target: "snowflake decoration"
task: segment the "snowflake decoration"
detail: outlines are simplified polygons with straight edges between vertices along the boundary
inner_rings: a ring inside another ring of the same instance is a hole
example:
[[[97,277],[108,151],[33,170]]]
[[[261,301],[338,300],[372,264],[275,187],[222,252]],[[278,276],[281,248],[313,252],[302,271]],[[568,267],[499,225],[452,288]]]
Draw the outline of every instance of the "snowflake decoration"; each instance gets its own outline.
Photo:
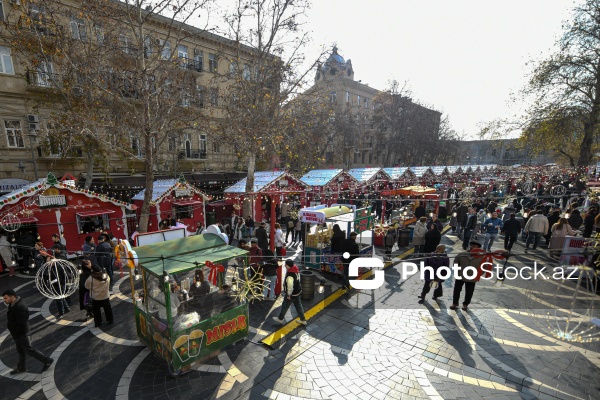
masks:
[[[298,210],[294,208],[290,210],[289,210],[288,214],[291,219],[294,220],[298,218]]]
[[[243,273],[241,277],[236,271],[237,278],[236,281],[238,286],[237,290],[236,297],[240,302],[244,301],[263,300],[264,298],[263,294],[265,289],[268,285],[267,281],[262,279],[262,274],[254,272],[250,278],[249,272],[250,267],[248,267],[243,269]]]
[[[233,207],[236,211],[239,211],[241,208],[242,207],[238,204],[234,204]]]
[[[384,236],[389,228],[385,227],[381,225],[377,225],[374,230],[375,235],[380,236]]]

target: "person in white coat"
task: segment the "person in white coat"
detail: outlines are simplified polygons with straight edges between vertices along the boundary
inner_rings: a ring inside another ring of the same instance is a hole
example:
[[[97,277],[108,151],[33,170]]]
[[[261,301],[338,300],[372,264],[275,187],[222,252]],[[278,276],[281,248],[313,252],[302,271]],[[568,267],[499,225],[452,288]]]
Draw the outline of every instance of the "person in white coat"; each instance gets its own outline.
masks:
[[[423,248],[425,244],[425,236],[428,230],[426,225],[427,219],[426,217],[421,217],[415,224],[415,229],[414,227],[413,236],[414,254],[417,258],[423,251]]]
[[[0,233],[0,255],[7,269],[11,267],[12,263],[13,255],[10,247],[10,243],[5,233]],[[0,266],[0,272],[4,271],[3,270],[1,264]]]
[[[283,237],[283,233],[281,227],[279,223],[275,223],[275,233],[274,237],[277,257],[281,257],[282,255],[282,249],[285,245],[285,242]]]

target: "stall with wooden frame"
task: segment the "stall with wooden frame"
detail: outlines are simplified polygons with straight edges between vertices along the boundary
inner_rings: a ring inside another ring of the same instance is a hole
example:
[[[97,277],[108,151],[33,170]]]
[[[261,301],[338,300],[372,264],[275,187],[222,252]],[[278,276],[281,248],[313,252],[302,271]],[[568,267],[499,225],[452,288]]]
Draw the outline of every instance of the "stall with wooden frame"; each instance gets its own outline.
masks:
[[[128,249],[128,258],[133,259],[134,263],[128,262],[136,328],[139,339],[151,349],[155,355],[166,363],[168,372],[172,375],[180,375],[191,370],[202,362],[219,354],[223,348],[247,337],[249,330],[249,310],[245,297],[237,295],[237,286],[240,282],[226,267],[228,259],[244,259],[247,266],[246,250],[230,246],[218,235],[208,233],[187,238],[172,240],[139,247],[134,250]],[[201,274],[209,278],[203,282],[199,281]]]
[[[311,170],[299,179],[310,188],[308,194],[307,200],[309,204],[314,205],[325,204],[330,205],[338,202],[339,198],[348,198],[350,193],[354,193],[358,184],[357,180],[347,172],[342,169],[328,169],[324,170]]]
[[[196,226],[199,221],[206,227],[206,215],[205,204],[208,199],[208,196],[187,182],[182,174],[179,179],[158,180],[154,182],[148,224],[148,231],[150,232],[167,229],[174,227],[185,227],[188,233],[192,233],[196,231]],[[145,189],[134,196],[132,199],[138,208],[138,219],[144,201]]]

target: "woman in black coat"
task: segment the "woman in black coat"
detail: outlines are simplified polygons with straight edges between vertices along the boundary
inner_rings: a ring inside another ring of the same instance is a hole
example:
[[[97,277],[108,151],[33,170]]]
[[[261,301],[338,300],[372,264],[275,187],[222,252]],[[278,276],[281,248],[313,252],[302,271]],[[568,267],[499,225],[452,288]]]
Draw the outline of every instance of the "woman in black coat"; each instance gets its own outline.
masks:
[[[584,220],[584,228],[583,237],[587,238],[591,237],[593,230],[594,232],[595,224],[595,219],[598,214],[597,208],[591,207],[586,214]]]
[[[432,253],[435,251],[441,240],[441,233],[438,228],[437,224],[432,224],[430,229],[425,235],[425,244],[423,249],[423,253]]]
[[[333,225],[333,234],[331,238],[331,249],[332,253],[341,253],[342,251],[342,244],[345,239],[345,234],[338,225]]]
[[[89,292],[89,290],[85,288],[84,284],[93,271],[92,268],[92,264],[90,260],[82,260],[81,265],[81,274],[79,278],[79,296],[80,310],[85,310],[84,299],[85,294]]]

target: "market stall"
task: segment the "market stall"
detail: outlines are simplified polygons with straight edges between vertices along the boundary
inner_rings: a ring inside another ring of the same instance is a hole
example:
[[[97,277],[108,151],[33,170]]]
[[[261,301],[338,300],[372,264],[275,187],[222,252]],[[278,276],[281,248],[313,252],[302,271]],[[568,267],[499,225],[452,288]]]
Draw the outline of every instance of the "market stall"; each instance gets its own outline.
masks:
[[[358,168],[354,169],[351,169],[347,172],[357,181],[362,193],[366,193],[373,192],[378,193],[386,188],[391,179],[389,175],[381,168]]]
[[[32,234],[37,241],[42,241],[47,248],[52,247],[53,243],[51,239],[53,234],[60,234],[69,252],[73,253],[80,250],[86,236],[90,235],[95,238],[103,231],[111,232],[116,239],[125,239],[129,236],[127,220],[132,216],[136,206],[117,200],[106,195],[76,187],[70,182],[61,182],[50,172],[45,178],[19,188],[12,192],[0,197],[0,227],[10,235],[18,239],[20,235],[27,235]]]
[[[149,232],[168,229],[172,227],[185,227],[189,233],[195,232],[197,222],[201,222],[203,226],[207,226],[205,207],[205,203],[209,197],[186,181],[182,174],[179,179],[158,180],[154,182],[152,196],[150,204],[150,213],[148,227]],[[134,196],[132,199],[134,203],[138,208],[138,213],[140,212],[144,201],[145,189]]]
[[[439,196],[437,193],[436,189],[428,187],[422,186],[410,186],[398,190],[395,192],[399,195],[409,196],[410,198],[415,200],[415,207],[422,203],[425,207],[427,214],[438,214],[439,210]],[[415,220],[407,223],[416,222],[416,218]]]
[[[384,168],[384,171],[390,176],[391,182],[390,189],[394,190],[405,186],[411,182],[413,182],[416,178],[413,172],[407,167],[394,167],[392,168]]]
[[[370,256],[374,255],[373,238],[373,227],[374,217],[371,213],[370,207],[361,209],[357,209],[353,206],[333,204],[330,208],[324,205],[300,209],[299,220],[307,224],[305,240],[305,247],[303,254],[305,266],[327,272],[343,274],[344,266],[342,253],[332,250],[331,240],[335,224],[344,232],[344,238],[349,238],[352,231],[358,234],[356,241],[360,249],[359,256]]]
[[[349,173],[341,169],[329,169],[325,170],[311,170],[299,179],[310,188],[308,194],[308,202],[312,205],[339,203],[339,199],[345,197],[347,193],[355,191],[358,183]]]
[[[236,295],[239,282],[226,266],[229,259],[246,259],[247,251],[227,245],[218,235],[208,233],[200,235],[142,246],[128,252],[137,263],[130,274],[136,326],[139,339],[151,349],[155,355],[166,362],[170,374],[176,375],[184,373],[205,360],[218,355],[223,348],[247,337],[249,318],[248,305],[244,298]],[[199,283],[199,270],[209,279]]]

